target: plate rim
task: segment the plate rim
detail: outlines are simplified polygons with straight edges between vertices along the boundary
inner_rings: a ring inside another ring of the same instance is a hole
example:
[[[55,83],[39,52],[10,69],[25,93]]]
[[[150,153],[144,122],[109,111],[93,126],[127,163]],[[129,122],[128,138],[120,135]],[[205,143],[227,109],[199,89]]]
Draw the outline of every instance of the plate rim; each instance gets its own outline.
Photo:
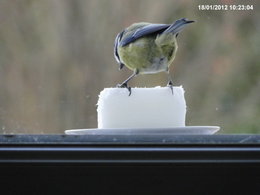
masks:
[[[220,130],[220,126],[186,126],[182,127],[174,127],[156,128],[96,128],[78,129],[69,129],[64,131],[65,134],[70,135],[96,135],[94,134],[82,134],[82,132],[86,131],[98,131],[96,132],[103,130],[102,133],[103,131],[112,130],[116,132],[114,133],[102,134],[105,135],[117,135],[118,132],[121,135],[126,134],[124,135],[129,135],[130,132],[134,132],[142,130],[150,130],[146,132],[152,133],[157,130],[162,129],[167,130],[176,129],[189,129],[189,130],[201,128],[200,130],[209,130],[213,132],[214,133],[203,133],[206,135],[210,135],[214,134]],[[134,135],[145,135],[145,132],[141,132],[136,134]],[[189,135],[193,135],[197,133],[184,133],[182,134]],[[158,134],[160,133],[155,133]],[[96,134],[99,135],[101,134]]]

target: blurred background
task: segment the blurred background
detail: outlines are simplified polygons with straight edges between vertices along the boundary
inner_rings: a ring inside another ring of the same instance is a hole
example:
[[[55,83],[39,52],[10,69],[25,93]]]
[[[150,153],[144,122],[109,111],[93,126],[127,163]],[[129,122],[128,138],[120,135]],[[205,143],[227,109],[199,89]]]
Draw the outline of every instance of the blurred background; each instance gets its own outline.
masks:
[[[66,129],[89,128],[97,127],[96,105],[99,93],[103,88],[116,86],[130,75],[131,71],[124,69],[120,72],[113,55],[113,47],[115,36],[124,28],[135,22],[171,23],[177,19],[184,17],[198,21],[185,29],[178,37],[179,48],[171,71],[175,85],[183,85],[188,106],[187,119],[187,125],[217,125],[222,127],[221,133],[260,133],[260,19],[259,0],[217,0],[213,1],[203,0],[185,0],[181,1],[171,0],[67,0],[11,0],[0,0],[0,133],[50,134],[63,133]],[[138,76],[130,82],[130,86],[146,87],[163,86],[167,84],[167,77],[165,73]],[[246,11],[202,11],[198,9],[198,5],[209,4],[248,4],[254,6],[254,10]]]

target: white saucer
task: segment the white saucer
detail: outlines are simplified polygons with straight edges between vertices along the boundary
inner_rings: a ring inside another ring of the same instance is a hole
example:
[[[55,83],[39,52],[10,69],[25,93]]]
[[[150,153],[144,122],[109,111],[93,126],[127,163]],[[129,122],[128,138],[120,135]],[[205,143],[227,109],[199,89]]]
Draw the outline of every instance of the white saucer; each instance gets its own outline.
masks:
[[[184,127],[164,128],[150,128],[130,129],[125,128],[105,129],[77,129],[67,130],[64,132],[68,135],[211,135],[219,131],[220,127],[218,126],[188,126]]]

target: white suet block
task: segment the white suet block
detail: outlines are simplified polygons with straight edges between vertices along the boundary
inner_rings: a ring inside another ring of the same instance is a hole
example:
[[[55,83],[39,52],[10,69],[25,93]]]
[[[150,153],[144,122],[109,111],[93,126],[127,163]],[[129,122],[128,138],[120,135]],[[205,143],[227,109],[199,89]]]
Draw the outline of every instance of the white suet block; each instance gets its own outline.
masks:
[[[181,85],[180,87],[173,87],[173,95],[169,87],[141,88],[132,88],[132,93],[130,97],[128,90],[124,88],[106,88],[101,92],[99,96],[97,112],[98,116],[98,128],[102,129],[113,128],[158,128],[181,127],[185,127],[186,108],[186,104],[184,96],[184,91]]]

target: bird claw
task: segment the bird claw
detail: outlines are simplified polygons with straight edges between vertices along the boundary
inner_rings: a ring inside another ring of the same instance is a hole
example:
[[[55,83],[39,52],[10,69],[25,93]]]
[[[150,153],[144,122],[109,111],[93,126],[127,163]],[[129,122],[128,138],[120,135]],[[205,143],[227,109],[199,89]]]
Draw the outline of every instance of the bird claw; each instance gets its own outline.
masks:
[[[173,85],[172,81],[169,81],[167,85],[171,90],[172,94],[173,96],[174,94],[173,89]]]
[[[124,88],[128,89],[129,93],[129,97],[131,94],[131,87],[128,86],[127,83],[123,83],[121,84],[117,84],[117,87],[120,88]]]

